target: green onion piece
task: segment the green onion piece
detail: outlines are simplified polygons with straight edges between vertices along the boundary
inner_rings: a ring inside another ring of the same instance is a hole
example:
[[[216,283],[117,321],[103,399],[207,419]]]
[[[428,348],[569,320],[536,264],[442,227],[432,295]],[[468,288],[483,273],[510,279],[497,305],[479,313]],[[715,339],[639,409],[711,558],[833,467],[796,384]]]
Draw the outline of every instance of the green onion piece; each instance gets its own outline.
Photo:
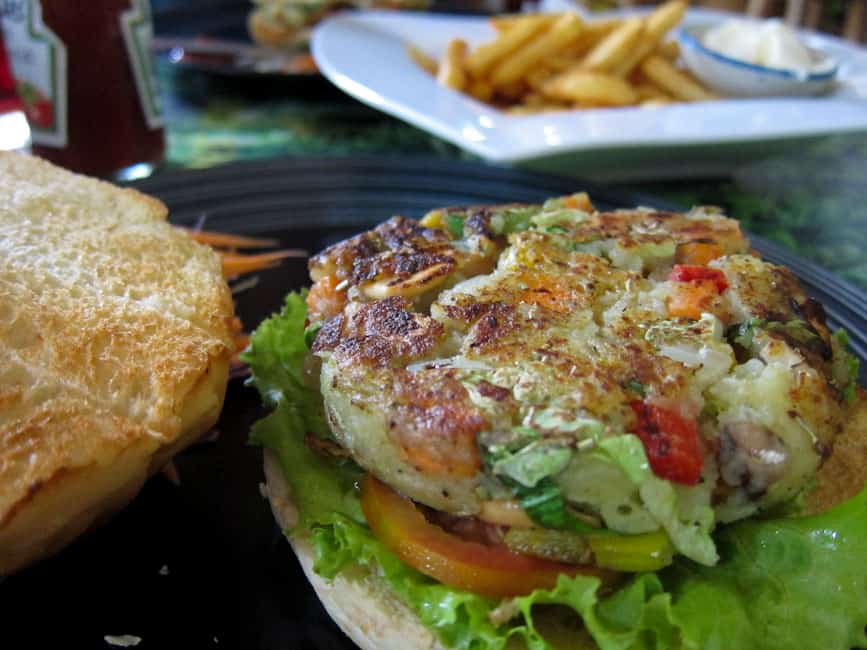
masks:
[[[645,387],[642,383],[635,379],[631,379],[626,382],[626,387],[640,395],[641,397],[645,397],[646,393]]]
[[[464,224],[464,216],[459,214],[446,214],[446,225],[449,232],[455,239],[459,239],[463,238]]]

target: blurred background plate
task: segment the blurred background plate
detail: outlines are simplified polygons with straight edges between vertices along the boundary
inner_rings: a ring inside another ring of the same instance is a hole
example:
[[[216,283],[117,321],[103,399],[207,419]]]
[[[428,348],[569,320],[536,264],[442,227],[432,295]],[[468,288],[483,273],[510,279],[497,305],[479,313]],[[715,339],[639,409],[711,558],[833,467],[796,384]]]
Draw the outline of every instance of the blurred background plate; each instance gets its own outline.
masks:
[[[292,49],[261,47],[253,42],[247,28],[248,16],[255,5],[249,0],[151,0],[155,36],[153,44],[155,52],[159,58],[178,67],[213,74],[234,77],[250,76],[267,77],[318,77],[319,73],[307,47],[302,46]],[[430,7],[432,11],[477,14],[514,10],[520,8],[520,0],[431,0]]]
[[[236,77],[246,76],[284,78],[304,78],[320,77],[307,49],[283,50],[261,47],[254,44],[247,31],[247,17],[253,5],[246,0],[153,0],[154,50],[160,59],[181,68],[212,74]]]
[[[348,649],[354,647],[325,615],[260,494],[261,450],[246,443],[250,424],[263,415],[257,393],[238,380],[231,381],[216,440],[197,444],[175,458],[181,481],[177,486],[160,476],[151,480],[130,506],[110,522],[50,560],[0,582],[0,644],[4,648],[57,648],[106,649],[105,635],[132,635],[141,638],[138,650],[177,648],[241,648],[245,650]],[[204,170],[168,173],[137,183],[136,187],[167,202],[173,222],[192,226],[205,217],[207,229],[280,238],[281,245],[314,251],[398,213],[417,217],[435,206],[541,200],[549,196],[587,189],[600,209],[638,205],[671,206],[621,189],[600,188],[579,181],[487,167],[478,164],[419,158],[350,157],[338,159],[289,159],[239,163]],[[832,324],[847,326],[859,357],[867,359],[867,297],[847,283],[761,239],[753,238],[754,246],[771,260],[790,264],[812,295],[824,302]],[[289,259],[281,266],[259,274],[259,284],[237,295],[238,311],[249,329],[281,306],[284,294],[307,283],[306,261]]]

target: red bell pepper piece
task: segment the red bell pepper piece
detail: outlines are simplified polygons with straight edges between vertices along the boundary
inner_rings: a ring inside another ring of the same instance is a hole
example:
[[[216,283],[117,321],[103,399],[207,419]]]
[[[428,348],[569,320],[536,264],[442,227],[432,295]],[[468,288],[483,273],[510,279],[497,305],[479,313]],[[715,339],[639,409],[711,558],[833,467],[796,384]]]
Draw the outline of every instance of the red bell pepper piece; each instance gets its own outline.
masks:
[[[722,271],[704,266],[697,265],[675,264],[668,278],[673,281],[684,282],[689,282],[707,280],[713,281],[719,293],[723,293],[729,286],[725,276]]]
[[[640,401],[634,401],[630,403],[638,422],[633,432],[642,440],[652,471],[661,478],[685,485],[695,485],[699,481],[703,464],[703,454],[697,427],[695,420],[687,419],[670,409]]]

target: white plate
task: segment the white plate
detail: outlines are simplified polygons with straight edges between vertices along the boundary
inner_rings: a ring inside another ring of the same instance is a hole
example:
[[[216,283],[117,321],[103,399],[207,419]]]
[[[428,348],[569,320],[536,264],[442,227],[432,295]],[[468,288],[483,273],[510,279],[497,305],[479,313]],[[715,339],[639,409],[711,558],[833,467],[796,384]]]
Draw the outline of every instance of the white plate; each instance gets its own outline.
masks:
[[[432,133],[490,161],[502,163],[530,162],[541,169],[574,171],[602,178],[661,177],[729,170],[738,160],[781,149],[786,150],[800,138],[867,129],[867,51],[835,38],[813,34],[807,37],[809,45],[826,51],[841,62],[838,84],[830,94],[815,98],[730,99],[696,104],[566,111],[527,116],[512,116],[439,85],[408,57],[405,46],[411,44],[437,59],[450,39],[460,35],[472,46],[492,39],[494,33],[485,18],[402,12],[375,11],[338,14],[318,26],[313,35],[312,52],[321,71],[336,85],[359,100]],[[690,10],[684,24],[729,16],[718,12]]]

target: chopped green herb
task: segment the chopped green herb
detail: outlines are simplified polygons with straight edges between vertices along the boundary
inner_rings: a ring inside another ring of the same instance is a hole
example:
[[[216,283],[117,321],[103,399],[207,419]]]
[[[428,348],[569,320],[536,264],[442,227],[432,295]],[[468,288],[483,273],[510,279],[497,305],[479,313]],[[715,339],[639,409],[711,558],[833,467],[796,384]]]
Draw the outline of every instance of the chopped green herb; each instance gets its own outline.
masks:
[[[459,239],[463,238],[464,224],[464,215],[460,214],[446,214],[446,225],[449,232],[455,239]]]
[[[741,347],[748,350],[752,347],[753,340],[756,330],[766,326],[766,321],[754,317],[745,322],[729,327],[726,333],[726,337],[730,343],[739,345]]]
[[[778,322],[768,322],[765,329],[779,331],[783,333],[788,337],[796,342],[807,345],[819,339],[819,335],[808,322],[798,319],[794,319],[784,323]]]
[[[576,517],[568,511],[559,486],[551,478],[546,478],[531,488],[515,483],[513,487],[522,507],[533,521],[546,528],[565,530],[580,533],[598,531]]]
[[[568,234],[569,230],[561,226],[551,226],[546,228],[546,232],[554,234]]]
[[[832,335],[832,349],[833,353],[832,368],[832,374],[836,385],[842,391],[844,399],[848,402],[854,402],[857,396],[857,382],[860,366],[860,360],[848,351],[849,339],[847,332],[840,328]]]
[[[626,382],[626,387],[631,390],[643,397],[646,395],[646,391],[645,387],[642,383],[635,379],[631,379]]]
[[[491,227],[495,234],[500,235],[507,235],[513,233],[527,230],[531,225],[531,218],[540,211],[540,206],[536,205],[530,205],[525,207],[516,207],[506,208],[499,212],[494,213],[491,217]]]

